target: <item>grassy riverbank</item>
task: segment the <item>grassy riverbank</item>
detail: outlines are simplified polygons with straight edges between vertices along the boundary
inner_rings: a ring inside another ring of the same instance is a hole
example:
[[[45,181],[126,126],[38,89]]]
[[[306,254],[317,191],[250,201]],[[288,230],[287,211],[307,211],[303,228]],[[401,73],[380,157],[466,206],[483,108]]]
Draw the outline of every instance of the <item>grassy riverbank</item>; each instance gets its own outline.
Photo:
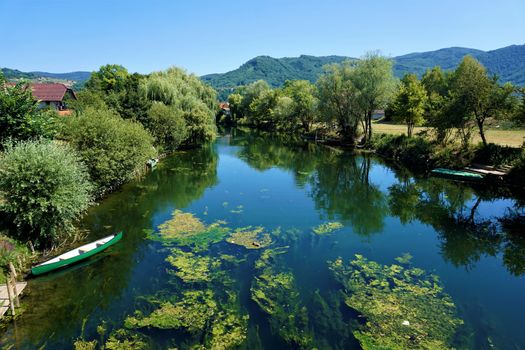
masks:
[[[486,136],[489,142],[502,146],[521,147],[525,139],[525,129],[516,129],[504,130],[491,128],[486,131]],[[407,135],[407,129],[406,125],[389,123],[387,122],[377,122],[373,124],[373,130],[374,134]],[[426,127],[414,127],[414,134],[416,135],[423,131],[427,131],[430,129]],[[472,139],[472,144],[477,144],[481,142],[480,136],[476,133]]]

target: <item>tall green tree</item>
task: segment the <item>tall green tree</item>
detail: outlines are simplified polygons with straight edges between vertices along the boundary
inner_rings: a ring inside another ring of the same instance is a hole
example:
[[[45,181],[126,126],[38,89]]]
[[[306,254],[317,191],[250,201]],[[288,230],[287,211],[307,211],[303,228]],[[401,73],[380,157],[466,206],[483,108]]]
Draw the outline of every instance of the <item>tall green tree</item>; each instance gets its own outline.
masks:
[[[101,66],[98,71],[92,73],[89,80],[86,82],[85,87],[88,89],[107,93],[110,92],[116,92],[120,91],[124,89],[125,82],[129,75],[127,69],[120,65],[114,64],[106,64],[108,65]]]
[[[480,136],[484,145],[487,145],[487,142],[484,129],[484,123],[489,118],[501,118],[512,110],[513,106],[513,95],[514,89],[509,83],[503,86],[499,86],[497,77],[489,77],[485,68],[481,63],[471,56],[465,56],[455,72],[452,81],[451,89],[455,100],[456,109],[464,114],[463,118],[468,119],[472,118],[475,122],[478,128]]]
[[[453,126],[452,120],[445,111],[445,108],[448,104],[449,96],[450,74],[443,72],[439,66],[427,70],[423,76],[421,82],[427,93],[427,102],[425,108],[425,115],[426,125],[431,127],[434,130],[437,141],[442,144],[446,144],[447,142]]]
[[[393,64],[391,60],[376,53],[369,53],[355,63],[355,68],[352,73],[353,84],[359,93],[356,97],[359,110],[363,112],[363,122],[365,141],[370,140],[372,136],[372,115],[374,110],[387,108],[386,107],[395,93],[395,80],[392,69]]]
[[[359,92],[354,83],[352,75],[353,71],[352,63],[347,61],[340,64],[329,65],[325,67],[325,72],[319,79],[317,83],[319,96],[319,110],[325,120],[330,123],[335,122],[338,126],[341,136],[347,141],[353,144],[357,135],[359,122],[361,115],[356,105],[356,100]]]
[[[215,119],[218,109],[218,105],[217,96],[215,90],[201,81],[197,76],[188,73],[180,68],[173,67],[164,71],[152,73],[145,81],[143,85],[147,98],[151,101],[161,102],[166,105],[179,111],[184,118],[187,128],[188,136],[184,143],[195,145],[201,144],[215,137],[216,132]]]
[[[241,106],[243,100],[243,96],[241,94],[237,93],[233,93],[228,96],[228,101],[230,108],[231,117],[233,122],[235,123],[238,119],[243,117]]]
[[[393,109],[394,119],[406,123],[407,127],[407,133],[408,137],[412,137],[414,126],[423,124],[427,97],[426,90],[415,74],[406,74],[401,81],[401,84],[397,95],[393,104]]]
[[[311,128],[312,124],[315,120],[318,101],[316,97],[317,91],[315,85],[306,80],[294,80],[292,81],[286,81],[283,88],[283,93],[290,98],[292,102],[291,109],[291,118],[292,118],[299,122],[302,128],[305,132],[309,132]]]

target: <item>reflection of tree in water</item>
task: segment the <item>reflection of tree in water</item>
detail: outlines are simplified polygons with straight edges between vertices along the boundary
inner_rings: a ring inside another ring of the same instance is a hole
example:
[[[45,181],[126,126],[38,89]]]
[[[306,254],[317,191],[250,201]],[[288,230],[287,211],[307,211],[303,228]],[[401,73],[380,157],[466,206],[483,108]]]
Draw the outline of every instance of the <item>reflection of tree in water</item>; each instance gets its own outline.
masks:
[[[416,219],[433,227],[438,233],[443,242],[441,247],[444,258],[457,266],[465,266],[470,269],[483,256],[494,256],[503,251],[505,265],[512,274],[519,275],[525,273],[525,240],[522,234],[515,234],[509,225],[515,223],[515,227],[523,227],[522,211],[519,207],[508,213],[505,217],[500,219],[480,216],[478,212],[480,204],[485,200],[491,200],[495,196],[491,192],[479,190],[475,191],[467,185],[434,179],[416,181],[404,173],[399,177],[399,182],[389,188],[389,206],[391,214],[400,218],[401,223],[407,223]],[[514,221],[518,218],[518,224]]]
[[[296,184],[300,187],[304,187],[307,182],[309,175],[315,170],[319,160],[327,151],[312,143],[296,140],[286,139],[279,135],[254,132],[246,135],[241,132],[237,132],[237,136],[232,139],[231,145],[242,146],[237,155],[254,169],[261,171],[276,167],[293,172]]]
[[[350,224],[357,234],[364,235],[382,231],[384,218],[387,214],[387,204],[385,196],[378,186],[370,182],[369,176],[372,160],[371,156],[356,156],[344,153],[345,154],[333,154],[329,157],[325,157],[320,160],[317,171],[310,180],[311,190],[311,195],[315,202],[317,208],[325,211],[330,219],[337,218],[344,223]]]
[[[121,298],[130,280],[137,261],[137,253],[144,242],[145,230],[152,228],[153,215],[168,208],[183,208],[203,195],[205,190],[217,183],[217,155],[211,146],[185,152],[179,152],[160,163],[157,169],[141,180],[125,185],[120,192],[112,194],[98,205],[91,208],[88,214],[81,222],[81,226],[91,232],[88,241],[122,230],[125,234],[124,239],[112,248],[108,256],[96,257],[90,260],[88,266],[76,267],[43,277],[30,283],[30,295],[23,301],[32,307],[17,320],[17,326],[5,333],[0,345],[7,341],[19,344],[36,344],[61,342],[70,346],[75,338],[79,336],[79,329],[84,319],[90,319],[86,326],[86,335],[93,333],[100,320],[93,317],[100,317]],[[147,283],[157,283],[151,280]]]

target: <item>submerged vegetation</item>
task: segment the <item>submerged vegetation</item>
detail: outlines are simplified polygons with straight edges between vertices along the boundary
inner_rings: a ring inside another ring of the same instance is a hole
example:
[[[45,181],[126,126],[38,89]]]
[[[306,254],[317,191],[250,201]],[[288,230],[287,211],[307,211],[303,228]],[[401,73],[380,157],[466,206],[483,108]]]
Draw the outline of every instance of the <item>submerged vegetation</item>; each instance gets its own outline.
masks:
[[[227,238],[227,242],[245,247],[247,249],[260,249],[265,248],[271,244],[272,242],[271,236],[265,232],[263,227],[250,227],[238,228]]]
[[[339,222],[326,222],[328,223],[324,223],[317,226],[312,229],[315,234],[320,235],[327,234],[333,232],[342,228],[344,226]]]
[[[434,349],[449,349],[456,331],[463,321],[456,316],[457,312],[454,304],[450,296],[444,292],[437,276],[428,274],[422,269],[397,265],[382,265],[376,262],[368,260],[359,254],[355,259],[346,265],[340,258],[328,263],[336,279],[344,287],[345,299],[345,304],[363,316],[366,322],[352,333],[357,338],[364,349],[409,349],[413,348]],[[397,261],[404,264],[409,262],[409,255],[405,255]]]
[[[200,220],[190,213],[185,213],[179,210],[175,210],[172,215],[172,218],[159,226],[159,234],[151,237],[162,241],[167,244],[174,244],[191,247],[195,251],[202,251],[208,248],[212,244],[222,241],[229,231],[229,229],[222,226],[225,222],[219,221],[207,226],[203,224]]]

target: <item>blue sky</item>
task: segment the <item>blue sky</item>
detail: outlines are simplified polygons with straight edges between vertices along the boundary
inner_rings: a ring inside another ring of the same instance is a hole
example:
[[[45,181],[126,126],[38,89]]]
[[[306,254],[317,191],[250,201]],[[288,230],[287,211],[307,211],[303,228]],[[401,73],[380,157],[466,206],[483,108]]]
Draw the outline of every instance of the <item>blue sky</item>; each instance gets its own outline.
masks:
[[[94,70],[106,63],[120,63],[132,71],[146,73],[176,65],[198,74],[229,71],[236,68],[247,60],[258,55],[279,57],[305,55],[342,55],[358,57],[371,50],[380,50],[383,54],[392,56],[453,46],[458,46],[489,50],[511,45],[525,43],[525,0],[519,0],[317,0],[146,0],[0,0],[0,66],[29,71],[67,72],[77,70]]]

